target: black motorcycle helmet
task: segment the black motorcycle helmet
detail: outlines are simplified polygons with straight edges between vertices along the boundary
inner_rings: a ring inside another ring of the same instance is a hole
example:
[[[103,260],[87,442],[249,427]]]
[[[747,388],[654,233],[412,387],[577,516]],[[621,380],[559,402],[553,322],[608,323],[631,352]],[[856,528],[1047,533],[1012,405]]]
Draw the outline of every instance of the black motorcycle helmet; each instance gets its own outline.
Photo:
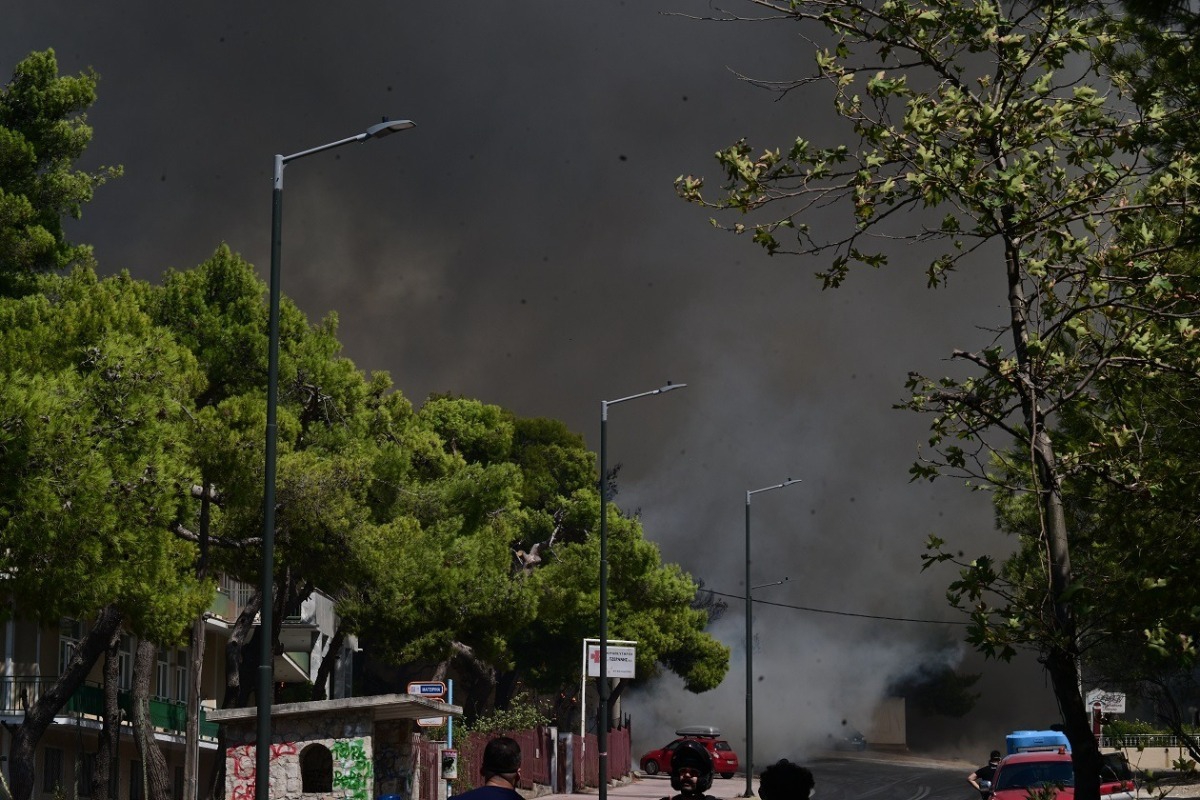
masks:
[[[696,770],[699,774],[696,791],[700,794],[707,792],[712,785],[713,779],[713,764],[711,756],[703,744],[692,740],[683,740],[672,754],[671,767],[671,785],[677,791],[682,791],[679,775],[679,771],[685,767],[690,767]]]

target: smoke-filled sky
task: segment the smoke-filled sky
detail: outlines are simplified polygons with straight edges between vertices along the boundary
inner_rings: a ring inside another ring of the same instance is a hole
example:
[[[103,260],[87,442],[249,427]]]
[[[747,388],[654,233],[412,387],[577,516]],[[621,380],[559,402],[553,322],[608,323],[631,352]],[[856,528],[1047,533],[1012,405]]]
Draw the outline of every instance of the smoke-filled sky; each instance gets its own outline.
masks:
[[[985,499],[949,482],[909,484],[906,475],[928,421],[893,409],[909,369],[939,374],[952,347],[979,347],[1004,301],[998,277],[966,274],[937,294],[925,289],[920,257],[901,251],[882,272],[857,274],[837,292],[820,291],[815,261],[768,257],[751,243],[711,229],[705,211],[676,199],[671,182],[684,172],[721,180],[711,153],[746,135],[756,147],[837,136],[822,94],[776,99],[735,76],[787,79],[809,71],[812,51],[788,24],[716,25],[669,14],[709,12],[696,0],[445,2],[218,2],[190,4],[137,0],[116,4],[43,0],[10,9],[0,30],[0,67],[6,75],[28,51],[53,47],[65,74],[92,67],[101,75],[87,165],[124,164],[126,176],[102,188],[69,234],[94,245],[102,270],[156,281],[166,268],[192,268],[225,242],[267,273],[273,159],[356,134],[384,117],[417,121],[413,130],[290,163],[284,192],[283,289],[315,320],[337,311],[346,354],[365,370],[389,370],[400,390],[417,404],[431,392],[453,392],[503,406],[520,415],[558,417],[598,449],[600,404],[675,381],[688,389],[609,408],[609,461],[621,465],[619,503],[642,514],[646,536],[712,590],[743,594],[745,492],[796,476],[803,484],[753,497],[754,585],[789,580],[756,593],[763,600],[864,614],[958,620],[944,605],[949,572],[919,572],[923,540],[932,532],[976,550],[1004,547]],[[875,621],[756,606],[757,758],[790,754],[802,728],[819,733],[844,716],[863,729],[871,695],[908,669],[958,659],[957,626]],[[734,649],[732,672],[718,691],[692,698],[667,679],[629,698],[641,747],[661,744],[677,724],[716,724],[740,742],[744,709],[743,604],[734,598],[714,632]],[[1027,666],[987,668],[982,705],[963,728],[967,746],[987,752],[1007,730],[1053,722],[1054,707],[1041,675]],[[817,225],[845,225],[848,217],[831,215]]]

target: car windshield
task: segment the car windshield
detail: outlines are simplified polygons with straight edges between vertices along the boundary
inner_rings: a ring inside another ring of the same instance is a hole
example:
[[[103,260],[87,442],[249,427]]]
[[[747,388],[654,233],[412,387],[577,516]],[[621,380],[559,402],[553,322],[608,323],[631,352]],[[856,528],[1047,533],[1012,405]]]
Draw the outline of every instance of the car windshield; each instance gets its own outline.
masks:
[[[1050,785],[1073,786],[1073,773],[1072,764],[1068,761],[1047,761],[1010,764],[1002,767],[993,784],[993,790],[1018,789]]]
[[[1119,753],[1111,753],[1102,755],[1104,761],[1101,772],[1101,782],[1118,781],[1127,781],[1133,779],[1132,771],[1125,757]]]

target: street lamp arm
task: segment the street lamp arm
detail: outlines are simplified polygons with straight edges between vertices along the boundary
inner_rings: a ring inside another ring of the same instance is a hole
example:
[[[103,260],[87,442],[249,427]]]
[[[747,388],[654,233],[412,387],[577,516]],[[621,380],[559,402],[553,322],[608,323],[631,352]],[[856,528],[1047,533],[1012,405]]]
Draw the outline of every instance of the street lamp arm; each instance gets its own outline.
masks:
[[[759,585],[751,587],[751,590],[755,590],[768,587],[777,585],[781,585],[791,579],[788,577],[784,577],[783,579],[772,582]]]
[[[746,493],[746,499],[747,505],[749,505],[751,496],[756,494],[786,487],[798,483],[802,482],[801,479],[794,479],[788,478],[782,483],[748,491]]]
[[[613,405],[643,397],[661,394],[670,391],[686,387],[687,383],[676,384],[668,381],[666,385],[653,390],[647,391],[613,400],[602,401],[602,413],[604,418],[607,418],[607,407]]]
[[[358,134],[291,154],[276,156],[276,184],[281,182],[281,167],[294,160],[349,144],[363,141],[373,138],[380,138],[399,131],[413,128],[417,125],[410,120],[394,120],[381,122],[371,126],[365,131]]]

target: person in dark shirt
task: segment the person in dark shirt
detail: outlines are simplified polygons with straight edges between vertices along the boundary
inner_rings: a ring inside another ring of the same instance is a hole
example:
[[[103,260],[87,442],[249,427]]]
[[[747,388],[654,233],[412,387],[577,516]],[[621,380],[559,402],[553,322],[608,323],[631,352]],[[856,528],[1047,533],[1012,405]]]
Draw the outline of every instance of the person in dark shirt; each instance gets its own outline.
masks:
[[[814,791],[815,781],[810,770],[786,759],[782,759],[764,769],[760,777],[758,792],[762,800],[808,800]]]
[[[519,744],[510,737],[500,736],[489,741],[485,748],[480,771],[484,784],[457,797],[473,800],[523,800],[522,796],[515,790],[520,780],[521,760],[521,750]]]
[[[673,797],[666,797],[661,800],[717,800],[705,793],[712,786],[714,769],[711,756],[704,745],[692,740],[684,740],[673,752],[671,758],[671,786],[679,793]]]
[[[981,798],[987,798],[996,769],[1003,755],[998,750],[993,750],[990,754],[988,764],[978,768],[967,777],[968,782],[980,793]],[[982,785],[985,781],[988,785],[986,786]]]

